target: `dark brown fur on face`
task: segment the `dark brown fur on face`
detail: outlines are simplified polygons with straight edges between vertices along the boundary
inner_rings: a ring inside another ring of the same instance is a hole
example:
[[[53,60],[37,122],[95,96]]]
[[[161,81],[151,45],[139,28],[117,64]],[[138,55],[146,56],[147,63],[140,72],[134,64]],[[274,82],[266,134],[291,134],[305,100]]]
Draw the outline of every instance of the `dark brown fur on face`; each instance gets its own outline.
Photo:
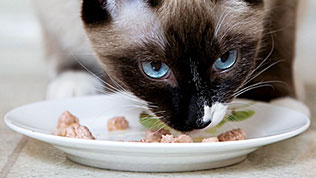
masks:
[[[296,1],[292,0],[288,1],[276,0],[267,3],[259,0],[235,1],[230,0],[202,1],[175,0],[171,1],[135,1],[129,3],[142,3],[143,16],[137,16],[125,22],[120,16],[127,2],[120,0],[113,6],[106,1],[96,0],[83,1],[82,16],[87,33],[97,54],[107,73],[120,83],[120,84],[140,98],[155,105],[152,109],[159,116],[163,116],[163,120],[173,128],[184,131],[204,128],[209,124],[201,121],[204,105],[211,105],[217,102],[223,103],[230,102],[244,85],[248,86],[258,81],[276,80],[286,82],[287,86],[279,85],[273,90],[264,88],[245,93],[244,97],[268,101],[278,97],[295,95],[292,78],[292,62],[294,54],[294,22]],[[170,67],[176,80],[172,84],[162,81],[154,81],[144,76],[138,65],[143,61],[162,61]],[[239,53],[238,60],[231,70],[219,72],[212,69],[213,62],[231,49],[238,49]],[[266,61],[268,65],[279,59],[286,59],[283,63],[278,64],[252,82],[247,82],[251,77],[261,70],[255,71],[262,61]],[[273,33],[270,31],[278,30],[287,27],[278,33]],[[275,50],[269,56],[273,44]],[[282,18],[282,23],[276,19]],[[287,44],[283,43],[288,37]]]

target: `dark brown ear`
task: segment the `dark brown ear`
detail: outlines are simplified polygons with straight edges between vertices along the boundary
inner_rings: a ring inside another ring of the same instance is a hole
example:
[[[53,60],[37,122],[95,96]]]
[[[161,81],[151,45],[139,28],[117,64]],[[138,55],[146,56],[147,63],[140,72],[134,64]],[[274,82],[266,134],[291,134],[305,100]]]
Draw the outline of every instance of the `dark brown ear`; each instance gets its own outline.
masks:
[[[153,8],[160,6],[162,2],[162,0],[145,0],[144,2],[148,3],[149,6]]]
[[[83,0],[82,3],[81,17],[85,24],[106,23],[105,22],[111,21],[111,17],[109,13],[106,9],[107,0]]]
[[[255,6],[259,6],[264,4],[263,0],[243,0],[246,2],[250,5]]]

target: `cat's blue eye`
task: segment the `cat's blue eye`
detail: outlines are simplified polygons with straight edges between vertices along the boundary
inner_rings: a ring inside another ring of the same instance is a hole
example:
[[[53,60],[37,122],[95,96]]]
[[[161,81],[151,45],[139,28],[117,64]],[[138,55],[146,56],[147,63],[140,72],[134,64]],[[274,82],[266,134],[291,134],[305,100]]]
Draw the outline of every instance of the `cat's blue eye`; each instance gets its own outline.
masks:
[[[220,70],[226,70],[230,68],[236,63],[238,55],[238,51],[236,49],[232,49],[234,50],[231,50],[227,52],[215,61],[213,65],[215,69]]]
[[[156,79],[160,79],[164,77],[169,74],[169,70],[170,70],[168,66],[164,63],[157,61],[152,61],[150,62],[143,62],[142,61],[141,66],[145,74],[151,78]]]

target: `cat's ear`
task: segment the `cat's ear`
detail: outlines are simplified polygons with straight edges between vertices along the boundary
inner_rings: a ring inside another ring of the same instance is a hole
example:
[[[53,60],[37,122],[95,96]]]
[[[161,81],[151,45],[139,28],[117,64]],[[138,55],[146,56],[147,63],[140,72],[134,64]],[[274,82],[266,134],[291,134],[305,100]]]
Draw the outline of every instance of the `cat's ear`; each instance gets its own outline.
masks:
[[[82,17],[83,21],[87,24],[97,23],[101,23],[115,19],[124,8],[128,8],[130,9],[124,13],[128,14],[132,14],[130,15],[136,14],[144,9],[144,7],[149,7],[154,8],[160,5],[161,4],[161,0],[83,0],[82,3]]]
[[[262,0],[243,0],[245,1],[250,5],[255,5],[256,6],[265,4],[264,3],[264,1]]]
[[[107,8],[108,1],[112,1],[110,0],[83,0],[82,3],[81,16],[84,23],[88,24],[103,23],[111,20],[111,16]]]

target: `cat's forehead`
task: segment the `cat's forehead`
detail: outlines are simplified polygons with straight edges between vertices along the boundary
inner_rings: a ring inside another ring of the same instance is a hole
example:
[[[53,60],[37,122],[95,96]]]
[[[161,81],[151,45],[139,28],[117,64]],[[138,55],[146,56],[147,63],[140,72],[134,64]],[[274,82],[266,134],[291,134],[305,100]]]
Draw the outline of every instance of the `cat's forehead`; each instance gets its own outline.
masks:
[[[179,39],[189,42],[194,40],[196,42],[204,40],[211,40],[216,39],[219,44],[224,44],[225,37],[231,34],[239,35],[240,40],[244,37],[251,38],[259,38],[263,29],[264,9],[259,0],[166,0],[108,0],[105,7],[111,16],[111,24],[100,24],[95,27],[87,29],[90,34],[90,38],[93,42],[96,49],[99,54],[119,54],[123,52],[127,49],[154,46],[161,51],[164,51],[169,42],[170,36],[170,31],[174,31],[172,35],[178,35]]]
[[[109,0],[107,6],[112,15],[114,23],[114,27],[126,32],[130,37],[138,37],[144,40],[144,38],[151,39],[162,44],[167,31],[171,28],[175,30],[181,35],[185,35],[185,33],[196,33],[196,35],[203,35],[198,33],[202,30],[205,30],[206,26],[213,32],[214,37],[220,40],[224,38],[227,34],[232,33],[244,35],[248,37],[258,37],[262,29],[264,14],[263,2],[259,0],[119,0]]]
[[[210,25],[216,38],[221,40],[228,33],[239,33],[242,35],[246,35],[249,37],[254,37],[258,36],[262,29],[264,14],[263,1],[247,0],[248,1],[242,0],[175,0],[169,1],[161,1],[161,5],[157,7],[155,12],[161,23],[163,28],[166,30],[172,26],[177,27],[176,29],[183,33],[186,32],[191,33],[198,30],[203,30],[204,27],[197,28],[197,26]]]

